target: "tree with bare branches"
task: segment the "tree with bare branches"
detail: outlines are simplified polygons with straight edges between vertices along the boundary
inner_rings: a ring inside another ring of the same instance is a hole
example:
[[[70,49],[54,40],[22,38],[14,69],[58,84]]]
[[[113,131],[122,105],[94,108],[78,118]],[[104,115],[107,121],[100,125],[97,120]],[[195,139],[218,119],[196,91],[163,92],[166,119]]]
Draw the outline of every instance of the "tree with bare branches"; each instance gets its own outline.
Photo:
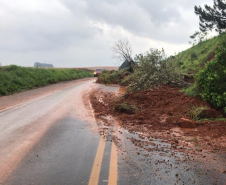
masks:
[[[122,40],[120,40],[116,42],[112,48],[112,50],[114,54],[114,58],[117,58],[119,61],[124,62],[126,61],[132,64],[136,64],[135,63],[132,57],[132,48],[128,40],[126,39]]]

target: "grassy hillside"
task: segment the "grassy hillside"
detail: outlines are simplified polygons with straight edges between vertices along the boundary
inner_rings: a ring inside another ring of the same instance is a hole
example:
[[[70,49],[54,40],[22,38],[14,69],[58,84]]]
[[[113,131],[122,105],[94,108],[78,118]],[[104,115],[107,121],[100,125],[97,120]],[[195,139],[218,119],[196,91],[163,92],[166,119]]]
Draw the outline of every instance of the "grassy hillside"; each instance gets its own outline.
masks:
[[[225,35],[221,35],[200,43],[190,48],[189,49],[179,53],[179,54],[175,56],[175,60],[178,62],[181,67],[182,71],[185,73],[195,73],[201,69],[199,68],[203,68],[204,64],[208,61],[212,60],[214,58],[215,52],[220,43],[226,38],[226,36]]]
[[[130,92],[153,89],[163,84],[183,88],[183,92],[190,96],[198,96],[209,103],[214,107],[218,109],[224,109],[226,114],[226,41],[226,34],[222,34],[218,36],[200,43],[182,52],[175,56],[171,56],[166,60],[164,60],[165,56],[164,50],[151,49],[144,54],[140,54],[137,58],[137,65],[133,72],[123,76],[120,71],[108,72],[103,72],[98,78],[98,82],[103,83],[122,83],[127,85],[127,91]]]
[[[91,77],[92,73],[84,70],[66,69],[52,69],[34,68],[18,67],[20,66],[10,65],[12,66],[0,67],[0,95],[6,95],[11,94],[15,92],[22,91],[29,89],[45,86],[46,85],[55,83],[63,81],[78,79],[86,77]]]
[[[194,82],[191,86],[184,90],[185,93],[190,96],[198,96],[212,105],[215,109],[222,109],[226,114],[226,61],[226,34],[222,34],[214,38],[201,43],[187,50],[180,53],[176,56],[172,58],[178,62],[181,68],[184,73],[192,74],[188,76],[194,76]]]

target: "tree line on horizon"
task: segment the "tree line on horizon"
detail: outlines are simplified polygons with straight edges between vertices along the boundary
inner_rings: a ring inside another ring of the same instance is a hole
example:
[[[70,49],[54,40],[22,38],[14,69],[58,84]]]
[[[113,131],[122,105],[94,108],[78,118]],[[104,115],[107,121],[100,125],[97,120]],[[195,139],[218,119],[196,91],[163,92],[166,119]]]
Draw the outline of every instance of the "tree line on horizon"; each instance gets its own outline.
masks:
[[[43,63],[35,62],[34,65],[35,68],[43,67],[44,68],[53,68],[55,67],[51,64]]]

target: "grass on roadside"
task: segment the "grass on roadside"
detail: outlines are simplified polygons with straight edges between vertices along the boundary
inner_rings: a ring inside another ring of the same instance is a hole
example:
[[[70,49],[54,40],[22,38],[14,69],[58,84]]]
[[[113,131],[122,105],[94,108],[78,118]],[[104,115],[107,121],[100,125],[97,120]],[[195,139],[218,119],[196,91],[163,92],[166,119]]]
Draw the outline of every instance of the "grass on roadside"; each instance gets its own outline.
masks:
[[[186,50],[181,52],[177,55],[175,57],[176,61],[180,63],[182,71],[187,74],[191,73],[195,73],[201,69],[208,61],[214,58],[215,54],[215,52],[221,42],[225,39],[226,35],[224,34],[223,34],[210,39],[209,39],[198,44]],[[195,58],[194,56],[195,54]]]
[[[130,74],[130,72],[126,70],[116,71],[112,70],[114,71],[103,71],[98,78],[97,82],[99,83],[106,84],[119,84],[123,85],[122,82],[123,79]]]
[[[91,77],[93,73],[83,70],[70,69],[66,69],[34,68],[21,67],[14,65],[9,65],[11,66],[0,67],[0,95],[8,95],[17,92],[35,88],[40,87],[59,82],[73,80],[82,78],[87,77]]]
[[[140,110],[139,109],[136,105],[133,105],[128,102],[123,102],[121,103],[115,102],[114,107],[116,111],[123,113],[130,114],[134,114],[136,110]]]
[[[192,106],[189,111],[189,114],[191,118],[197,121],[203,118],[203,111],[207,110],[210,108],[203,106],[200,107]]]

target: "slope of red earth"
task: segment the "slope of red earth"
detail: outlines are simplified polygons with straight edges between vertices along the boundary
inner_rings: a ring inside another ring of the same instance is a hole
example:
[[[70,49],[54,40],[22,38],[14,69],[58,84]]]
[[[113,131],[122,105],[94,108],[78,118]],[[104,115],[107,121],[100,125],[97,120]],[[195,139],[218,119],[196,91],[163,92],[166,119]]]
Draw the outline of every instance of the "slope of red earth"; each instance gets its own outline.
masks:
[[[120,121],[123,127],[127,129],[128,131],[138,133],[140,137],[159,138],[166,142],[171,144],[172,149],[175,149],[183,151],[188,147],[195,149],[191,152],[198,151],[198,152],[207,151],[220,153],[221,152],[225,153],[226,149],[226,122],[222,121],[205,121],[195,122],[196,127],[191,129],[184,129],[180,127],[178,123],[181,118],[186,118],[191,119],[189,115],[189,111],[192,107],[201,106],[209,107],[211,111],[209,112],[214,112],[218,115],[222,114],[221,112],[213,110],[209,104],[201,100],[197,97],[189,97],[182,93],[178,87],[163,86],[157,89],[128,94],[123,95],[123,98],[118,97],[114,94],[101,91],[96,91],[91,94],[90,99],[97,117],[104,115],[112,115]],[[135,105],[139,108],[134,114],[127,114],[116,111],[114,107],[116,98],[118,103],[127,102],[130,104]]]

